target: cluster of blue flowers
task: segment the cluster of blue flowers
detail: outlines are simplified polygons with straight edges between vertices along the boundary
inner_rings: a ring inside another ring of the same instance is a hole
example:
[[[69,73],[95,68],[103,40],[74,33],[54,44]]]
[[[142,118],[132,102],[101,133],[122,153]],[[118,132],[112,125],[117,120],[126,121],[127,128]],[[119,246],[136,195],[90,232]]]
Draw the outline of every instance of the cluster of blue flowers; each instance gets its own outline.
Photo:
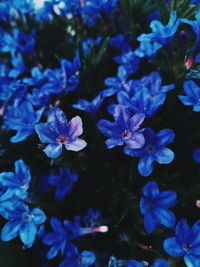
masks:
[[[0,135],[2,142],[0,149],[2,160],[0,176],[0,214],[2,218],[1,240],[5,242],[19,237],[24,248],[35,249],[34,254],[41,250],[43,254],[38,261],[38,266],[81,267],[94,266],[123,267],[142,267],[147,266],[158,267],[181,266],[200,267],[200,222],[195,215],[188,219],[193,226],[189,228],[184,212],[186,195],[181,188],[180,175],[175,166],[182,155],[178,148],[185,145],[188,133],[195,132],[196,122],[192,123],[200,110],[200,74],[191,75],[198,69],[200,54],[200,1],[86,0],[10,0],[0,2],[0,112],[1,120]],[[119,254],[111,247],[120,240],[119,235],[131,248],[129,254]],[[196,163],[200,163],[200,150],[196,144],[198,135],[194,142],[187,160],[192,157]],[[104,249],[96,245],[102,237],[111,246]],[[148,242],[148,234],[155,236],[151,240],[159,249],[142,244]],[[196,191],[192,197],[198,198],[199,181],[192,183]],[[138,249],[156,254],[147,257]],[[186,123],[187,132],[183,132],[182,125]],[[152,241],[156,235],[159,239],[157,243]],[[159,175],[165,178],[158,184]],[[168,168],[160,165],[172,164]],[[177,264],[176,257],[181,260]],[[162,248],[165,253],[158,251]],[[146,180],[149,175],[150,181]]]

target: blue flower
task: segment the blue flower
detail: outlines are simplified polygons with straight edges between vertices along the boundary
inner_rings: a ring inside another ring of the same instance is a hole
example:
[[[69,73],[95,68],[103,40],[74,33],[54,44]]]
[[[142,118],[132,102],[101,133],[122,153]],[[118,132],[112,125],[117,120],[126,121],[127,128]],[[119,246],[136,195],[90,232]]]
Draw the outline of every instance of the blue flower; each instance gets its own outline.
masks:
[[[117,34],[117,35],[111,38],[109,42],[110,45],[121,50],[122,53],[125,53],[131,50],[131,49],[128,43],[130,38],[127,36],[122,35],[124,34]]]
[[[1,187],[4,191],[8,190],[10,193],[10,198],[11,196],[13,197],[14,196],[20,199],[25,199],[27,196],[27,191],[29,188],[31,180],[31,176],[29,167],[25,164],[23,160],[17,160],[15,163],[15,172],[4,172],[0,173],[0,189]]]
[[[140,210],[144,217],[144,224],[145,230],[149,233],[153,232],[155,227],[158,225],[163,225],[169,228],[173,228],[175,224],[176,220],[174,213],[168,209],[172,207],[176,204],[177,200],[176,201],[177,196],[175,191],[162,191],[161,193],[156,182],[150,181],[152,182],[149,182],[144,186],[143,191],[144,197],[141,198],[140,203]]]
[[[72,189],[75,182],[77,182],[78,178],[78,175],[71,172],[70,171],[69,169],[64,168],[60,168],[59,173],[58,175],[53,175],[53,174],[48,177],[48,184],[56,187],[55,194],[55,198],[57,201],[61,201],[64,197],[70,193]]]
[[[31,103],[27,101],[16,107],[10,106],[7,109],[7,111],[4,117],[4,122],[6,126],[10,129],[17,131],[17,134],[10,139],[11,142],[14,143],[20,142],[25,140],[31,135],[35,132],[35,126],[39,121],[43,112],[43,108],[35,112]]]
[[[30,35],[28,36],[22,31],[17,28],[13,28],[12,30],[12,34],[5,32],[2,38],[2,44],[1,51],[4,52],[9,52],[12,54],[14,54],[16,52],[23,52],[28,53],[32,55],[34,54],[35,38],[35,31],[32,31]]]
[[[69,239],[66,231],[65,228],[58,219],[54,218],[51,218],[50,223],[53,229],[53,232],[48,233],[44,236],[42,240],[43,244],[45,244],[51,246],[51,247],[47,254],[47,258],[50,259],[55,258],[59,251],[60,251],[62,255],[65,252],[68,245],[68,239]]]
[[[138,113],[132,116],[130,116],[130,112],[129,111],[126,107],[121,105],[117,105],[115,108],[114,114],[115,122],[111,122],[107,120],[100,120],[97,125],[99,129],[105,136],[109,137],[109,139],[105,142],[107,147],[110,149],[116,146],[121,146],[125,143],[128,147],[133,149],[140,148],[144,145],[145,140],[142,131],[144,130],[139,130],[139,128],[145,117],[144,114]]]
[[[26,69],[24,63],[23,58],[21,53],[15,53],[17,54],[12,54],[12,58],[11,60],[13,67],[10,71],[9,73],[9,77],[14,78],[16,78],[20,75],[25,72]]]
[[[140,113],[144,113],[146,117],[151,117],[163,104],[166,98],[166,92],[174,88],[174,84],[168,85],[162,85],[162,80],[158,72],[154,71],[147,76],[142,77],[142,79],[138,80],[130,80],[126,85],[126,90],[121,90],[117,95],[117,99],[119,103],[127,106],[131,111]]]
[[[192,105],[193,107],[193,111],[198,112],[200,112],[200,87],[196,85],[194,81],[190,80],[189,81],[185,81],[183,87],[184,85],[184,91],[186,94],[186,96],[180,95],[178,96],[181,101],[184,105],[188,105],[188,106]]]
[[[138,56],[135,53],[135,51],[129,51],[117,56],[114,57],[114,61],[115,61],[122,66],[123,66],[129,76],[135,73],[138,69],[140,60]]]
[[[78,216],[76,216],[73,222],[68,220],[65,220],[61,223],[58,219],[54,218],[51,218],[50,222],[53,229],[53,232],[48,233],[44,236],[42,240],[44,244],[51,246],[51,247],[47,254],[47,258],[50,259],[55,257],[58,253],[59,252],[63,255],[67,252],[71,241],[86,234],[91,234],[99,232],[100,233],[104,233],[108,231],[108,227],[106,226],[84,227],[81,226],[81,218]],[[86,215],[90,215],[92,214],[88,214]]]
[[[165,260],[161,258],[159,259],[158,259],[151,265],[149,266],[152,267],[170,267],[169,263]],[[126,267],[145,267],[146,265],[146,264],[133,260],[129,260],[128,262],[127,260]]]
[[[97,19],[102,17],[103,13],[107,13],[110,14],[117,5],[118,1],[119,0],[105,0],[101,1],[97,0],[81,0],[82,6],[81,11],[81,15],[83,19],[87,25],[92,26],[94,25]]]
[[[61,68],[57,68],[53,70],[52,69],[48,69],[44,72],[45,78],[46,76],[47,82],[42,86],[43,90],[48,90],[46,91],[50,94],[67,93],[76,89],[79,83],[79,74],[80,62],[78,53],[76,53],[75,58],[74,56],[73,62],[71,62],[65,59],[62,59],[60,63],[61,64]]]
[[[81,118],[78,116],[75,117],[68,123],[65,115],[63,111],[58,108],[52,108],[49,112],[47,120],[47,123],[40,123],[35,126],[36,131],[42,143],[48,143],[48,146],[44,150],[46,155],[51,158],[57,158],[62,152],[62,146],[64,145],[67,150],[76,151],[80,151],[88,144],[83,140],[77,137],[82,134],[83,131]]]
[[[147,34],[143,34],[138,37],[137,40],[140,41],[140,46],[135,50],[135,54],[139,57],[148,57],[150,58],[154,56],[159,49],[170,42],[177,30],[179,25],[180,25],[180,19],[177,19],[176,11],[172,11],[170,17],[170,19],[167,25],[165,27],[160,21],[156,20],[153,20],[150,25],[151,30],[152,28],[152,33]]]
[[[9,3],[12,7],[13,8],[14,8],[19,12],[23,14],[29,14],[33,12],[33,0],[23,0],[25,1],[17,0],[10,0]]]
[[[104,99],[101,95],[97,95],[92,101],[88,101],[84,99],[79,99],[77,104],[73,104],[72,107],[77,109],[82,110],[89,113],[93,113],[92,114],[96,112],[100,107]]]
[[[46,107],[50,100],[50,93],[49,95],[48,90],[44,90],[42,87],[41,89],[33,88],[32,90],[32,94],[27,93],[27,98],[32,104],[34,106],[39,108]]]
[[[98,210],[95,211],[93,208],[89,208],[86,215],[84,216],[83,220],[86,227],[94,227],[98,225],[100,225],[102,218],[102,212]]]
[[[100,94],[101,95],[104,97],[108,97],[114,95],[125,88],[126,88],[127,81],[128,75],[126,70],[123,66],[119,66],[118,69],[117,77],[112,77],[106,78],[104,82],[108,87],[108,88],[101,91]]]
[[[1,238],[4,241],[9,241],[13,239],[19,235],[21,240],[24,244],[27,247],[31,247],[33,244],[35,240],[37,232],[37,227],[41,224],[45,222],[46,218],[46,217],[42,210],[35,208],[30,211],[28,206],[22,202],[13,202],[9,201],[11,202],[7,202],[7,211],[4,215],[4,219],[5,218],[10,221],[6,223],[2,229]]]
[[[193,153],[193,158],[195,162],[200,163],[200,149],[195,149]]]
[[[59,264],[59,267],[67,267],[65,266],[74,267],[86,267],[90,266],[95,263],[96,258],[95,254],[93,252],[85,250],[80,253],[78,251],[77,247],[74,245],[70,244],[66,253],[66,257],[67,256],[65,260]]]
[[[186,219],[181,219],[183,220],[180,220],[175,229],[175,236],[169,238],[164,241],[163,245],[164,249],[170,256],[175,257],[183,257],[185,262],[186,266],[190,267],[195,266],[200,266],[200,220],[199,220],[190,228],[188,225]]]
[[[89,54],[90,52],[91,47],[95,46],[99,46],[100,45],[102,41],[102,37],[98,36],[100,37],[95,38],[97,39],[87,38],[82,41],[82,46],[83,52],[85,56]]]
[[[195,15],[195,19],[197,20],[191,21],[190,20],[183,18],[182,17],[181,22],[191,25],[193,30],[196,35],[196,37],[195,54],[199,51],[200,41],[200,10],[198,10]]]
[[[148,266],[145,263],[134,260],[125,260],[117,259],[113,256],[111,256],[109,262],[108,267],[127,266],[125,267],[143,267]],[[159,258],[151,265],[149,266],[154,267],[170,267],[170,266],[167,261],[161,258]]]
[[[172,142],[175,136],[174,132],[170,129],[164,129],[155,134],[154,131],[149,128],[146,128],[143,133],[145,139],[145,143],[143,147],[139,149],[132,149],[128,146],[127,145],[124,149],[124,153],[131,156],[136,157],[140,157],[140,159],[138,165],[138,169],[139,173],[143,176],[148,176],[152,173],[153,169],[153,165],[154,161],[158,162],[160,164],[168,164],[172,162],[174,158],[174,154],[172,150],[168,148],[164,147],[167,145]]]
[[[27,77],[23,78],[23,82],[29,86],[34,86],[39,87],[43,85],[47,80],[47,78],[44,73],[43,74],[39,67],[33,67],[31,70],[31,76],[33,77]]]

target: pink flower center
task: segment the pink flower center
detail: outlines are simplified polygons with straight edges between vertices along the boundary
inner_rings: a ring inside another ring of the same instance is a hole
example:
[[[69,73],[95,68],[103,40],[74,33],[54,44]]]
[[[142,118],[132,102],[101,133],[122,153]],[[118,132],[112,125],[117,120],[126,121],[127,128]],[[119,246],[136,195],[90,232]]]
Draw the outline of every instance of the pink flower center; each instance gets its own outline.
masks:
[[[125,141],[126,140],[130,139],[132,135],[130,131],[129,130],[125,130],[122,134],[122,137]]]
[[[68,141],[70,139],[68,137],[64,136],[59,136],[57,139],[58,142],[62,144]]]

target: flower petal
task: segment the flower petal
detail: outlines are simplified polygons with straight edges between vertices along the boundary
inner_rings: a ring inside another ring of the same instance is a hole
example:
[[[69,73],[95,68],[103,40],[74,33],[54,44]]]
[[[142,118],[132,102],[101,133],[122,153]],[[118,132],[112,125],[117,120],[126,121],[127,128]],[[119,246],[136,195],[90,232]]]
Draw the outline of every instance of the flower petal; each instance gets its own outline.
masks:
[[[43,150],[48,157],[53,158],[57,158],[62,152],[62,145],[60,144],[54,145],[56,144],[48,144],[50,145],[46,145],[48,146]]]
[[[129,147],[133,149],[137,149],[141,148],[144,144],[145,143],[145,139],[143,134],[138,132],[134,132],[133,134],[132,132],[132,136],[131,139],[125,141],[125,142],[127,145]]]
[[[175,237],[171,237],[173,238],[169,238],[164,241],[163,246],[163,247],[166,253],[167,252],[170,256],[175,257],[180,257],[184,255],[185,253],[185,252],[182,247],[180,243],[179,243]]]
[[[21,240],[24,244],[29,246],[30,247],[33,243],[35,239],[37,231],[37,229],[35,223],[32,221],[28,221],[26,222],[22,224],[21,223],[20,232],[20,238]]]
[[[10,221],[5,224],[2,230],[1,235],[1,239],[4,241],[9,241],[13,239],[18,235],[21,224],[21,220],[19,219],[11,221]]]
[[[171,149],[167,148],[164,147],[164,148],[157,150],[155,154],[155,159],[158,163],[163,164],[168,164],[172,162],[174,158],[174,153]]]
[[[40,123],[35,126],[35,129],[39,137],[41,142],[44,143],[49,143],[51,144],[56,142],[56,138],[59,136],[53,131],[54,130],[50,128],[47,123]]]
[[[175,137],[175,136],[174,132],[170,129],[164,129],[160,131],[156,134],[158,141],[159,146],[162,147],[167,145],[173,141]]]
[[[162,206],[166,208],[169,208],[175,205],[177,201],[177,195],[175,191],[164,191],[160,193],[156,198],[156,204],[157,202],[158,206]]]
[[[72,118],[70,122],[69,123],[69,136],[73,139],[79,136],[83,133],[82,120],[79,116],[75,116],[77,117]]]
[[[153,181],[148,182],[145,186],[144,185],[143,192],[144,196],[150,199],[154,199],[157,196],[159,196],[159,189],[157,183]]]
[[[157,218],[150,212],[146,212],[145,216],[144,217],[144,224],[145,230],[148,232],[146,233],[151,233],[155,230],[154,229],[158,223],[157,220]]]
[[[152,212],[157,219],[158,223],[163,225],[169,228],[173,228],[175,224],[176,220],[176,218],[173,212],[168,209],[156,207],[152,210]]]
[[[153,165],[154,157],[150,156],[146,155],[148,156],[144,156],[140,158],[138,165],[138,170],[140,174],[140,175],[144,176],[148,176],[152,173],[153,169]]]
[[[69,150],[74,151],[76,152],[81,150],[87,146],[87,144],[84,140],[80,138],[76,138],[75,140],[69,143],[65,142],[67,143],[64,143],[66,149]]]
[[[34,208],[30,213],[30,215],[34,215],[34,216],[33,220],[36,225],[39,225],[45,222],[46,218],[46,216],[42,210],[38,208]]]
[[[191,267],[200,266],[200,257],[195,257],[195,256],[190,254],[186,254],[184,257],[184,261],[187,267]]]

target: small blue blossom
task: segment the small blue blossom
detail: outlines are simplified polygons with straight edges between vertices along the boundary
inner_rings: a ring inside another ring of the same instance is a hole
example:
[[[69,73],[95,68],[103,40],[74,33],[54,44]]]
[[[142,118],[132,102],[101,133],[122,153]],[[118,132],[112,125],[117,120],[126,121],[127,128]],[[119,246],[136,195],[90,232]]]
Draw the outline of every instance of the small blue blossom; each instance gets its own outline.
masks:
[[[28,206],[22,202],[10,202],[11,203],[7,203],[7,211],[4,215],[4,219],[10,220],[4,226],[2,230],[1,237],[2,241],[9,241],[13,239],[19,235],[21,240],[24,244],[27,247],[31,247],[33,244],[35,240],[38,226],[45,222],[46,218],[46,217],[43,211],[37,208],[35,208],[30,211]]]
[[[47,254],[47,258],[50,259],[54,258],[58,254],[59,250],[63,256],[64,253],[68,245],[68,239],[69,239],[66,231],[65,228],[59,220],[55,218],[51,218],[50,223],[53,229],[53,232],[48,233],[44,236],[42,240],[43,244],[45,244],[51,246],[51,247]]]
[[[58,176],[53,174],[48,177],[48,184],[56,187],[55,194],[55,198],[57,201],[61,201],[64,197],[70,193],[72,189],[75,182],[77,182],[78,178],[78,175],[73,173],[68,169],[64,168],[60,168]]]
[[[181,219],[183,220],[180,220],[175,229],[175,236],[169,238],[164,241],[163,245],[165,252],[166,252],[171,256],[176,258],[177,257],[183,257],[185,264],[189,267],[196,266],[200,266],[200,222],[199,220],[190,228],[187,223],[186,219]]]
[[[153,20],[150,25],[151,30],[152,28],[152,33],[147,34],[143,34],[138,37],[137,40],[140,41],[140,47],[135,50],[135,54],[139,57],[146,57],[150,58],[154,56],[159,49],[170,42],[177,30],[180,24],[180,19],[177,19],[176,11],[172,11],[170,17],[168,24],[164,26],[161,22],[157,20]]]
[[[140,157],[140,159],[138,165],[138,170],[141,176],[148,176],[152,173],[153,169],[153,165],[154,161],[158,162],[160,164],[168,164],[172,162],[174,158],[174,154],[172,150],[168,148],[164,147],[167,145],[172,142],[175,136],[174,132],[170,129],[164,129],[155,134],[153,130],[149,128],[146,128],[143,133],[145,139],[145,143],[143,147],[139,149],[132,149],[128,146],[127,145],[124,149],[124,153],[131,156],[136,157]]]
[[[83,139],[78,138],[82,133],[83,131],[81,118],[78,116],[74,117],[68,124],[66,117],[64,113],[61,109],[57,108],[52,108],[49,112],[47,120],[47,123],[40,123],[35,126],[36,131],[42,143],[48,143],[48,144],[44,151],[47,156],[51,158],[57,158],[62,152],[62,146],[64,145],[67,150],[75,151],[79,151],[83,149],[87,144]]]
[[[200,163],[200,149],[195,149],[193,153],[193,158],[196,163]]]
[[[59,267],[64,267],[68,266],[73,267],[86,267],[90,266],[95,263],[96,257],[94,253],[90,251],[85,250],[80,253],[78,251],[77,247],[74,245],[70,244],[66,253],[66,257],[67,256],[65,260],[59,264]]]
[[[10,193],[10,198],[11,196],[13,197],[14,196],[20,199],[25,199],[27,196],[27,191],[29,188],[31,180],[31,176],[29,167],[25,164],[23,160],[17,160],[15,163],[15,172],[4,172],[0,173],[0,189],[1,187],[4,191],[8,190]]]
[[[82,46],[83,52],[85,56],[89,54],[90,52],[91,47],[95,46],[99,46],[100,45],[102,41],[102,37],[97,37],[96,39],[88,38],[84,39],[82,42]]]
[[[34,8],[33,1],[35,0],[22,0],[24,1],[18,0],[10,0],[9,3],[12,7],[13,8],[14,8],[19,12],[22,14],[29,14],[33,12],[33,6]]]
[[[43,109],[37,110],[39,111],[34,111],[32,104],[30,102],[26,101],[16,107],[10,106],[7,109],[7,111],[4,117],[4,124],[10,129],[17,131],[17,134],[10,139],[11,142],[14,143],[20,142],[25,140],[31,135],[35,132],[35,126],[39,121],[43,112]]]
[[[38,108],[46,107],[50,100],[50,93],[49,95],[48,90],[44,90],[43,88],[40,89],[34,88],[33,87],[31,95],[30,93],[27,94],[27,98],[31,103],[34,106]]]
[[[130,80],[126,85],[126,90],[122,90],[117,94],[117,99],[119,103],[125,105],[133,112],[144,113],[146,117],[150,117],[154,115],[154,114],[163,104],[166,98],[166,93],[174,88],[174,84],[168,85],[162,85],[162,80],[158,72],[154,71],[147,76],[143,76],[141,80]]]
[[[198,112],[200,112],[200,87],[196,85],[194,81],[190,80],[189,81],[185,81],[183,85],[184,87],[184,91],[186,94],[186,96],[180,95],[178,96],[180,100],[184,105],[188,105],[188,106],[192,105],[193,107],[193,111]]]
[[[159,259],[158,259],[151,265],[149,266],[152,267],[170,267],[169,263],[165,260],[161,258]],[[126,267],[146,267],[147,265],[141,262],[140,262],[133,260],[129,260],[128,262],[127,260]]]
[[[129,76],[135,73],[138,69],[140,61],[139,57],[135,54],[135,51],[129,51],[117,56],[114,57],[114,61],[118,63],[120,65],[124,67],[126,71]]]
[[[117,34],[117,35],[111,38],[109,42],[110,45],[121,50],[122,53],[125,53],[131,50],[131,49],[128,43],[130,38],[127,36],[122,35],[124,34]]]
[[[122,90],[127,87],[127,83],[128,75],[126,70],[123,66],[119,66],[118,69],[117,77],[112,77],[106,78],[104,82],[108,88],[101,91],[100,95],[102,95],[104,97],[108,97],[116,94],[121,90]]]
[[[108,267],[116,267],[120,266],[133,267],[143,267],[148,266],[145,263],[134,260],[125,260],[117,259],[113,256],[111,256],[109,260],[109,262]],[[170,267],[169,263],[165,260],[161,258],[159,258],[149,267]]]
[[[65,59],[62,59],[60,63],[61,64],[61,68],[57,68],[53,70],[52,69],[48,69],[44,72],[45,78],[46,76],[47,82],[42,86],[43,90],[45,90],[50,94],[67,93],[76,89],[79,83],[79,72],[80,64],[79,57],[78,52],[74,58],[73,62],[71,62]]]
[[[25,72],[26,68],[24,64],[23,58],[21,53],[18,53],[10,55],[12,56],[12,60],[11,60],[13,67],[9,72],[9,74],[8,74],[10,78],[16,78],[20,75]]]
[[[200,10],[197,10],[196,14],[195,15],[195,19],[197,19],[193,21],[183,18],[182,17],[181,22],[191,25],[191,26],[193,30],[196,35],[195,53],[195,54],[199,51],[200,43]]]
[[[94,210],[93,208],[89,208],[86,215],[84,216],[83,220],[86,227],[94,227],[98,225],[100,225],[102,218],[102,212],[98,210]]]
[[[132,116],[131,115],[129,111],[126,107],[121,105],[117,105],[115,108],[114,113],[115,122],[111,122],[107,120],[100,120],[97,125],[99,129],[105,136],[109,137],[109,139],[105,142],[107,147],[110,149],[116,146],[121,146],[125,144],[131,149],[141,148],[144,144],[145,140],[144,141],[143,130],[139,130],[140,125],[141,125],[145,118],[144,114],[140,113],[138,113]]]
[[[104,99],[101,95],[97,95],[92,101],[88,101],[84,99],[79,99],[77,104],[73,104],[72,107],[76,109],[82,110],[89,113],[94,114],[100,107]]]
[[[47,78],[43,72],[41,71],[39,67],[33,67],[31,70],[31,76],[33,77],[27,77],[23,78],[23,82],[29,86],[33,86],[38,87],[42,86],[47,80]]]
[[[81,15],[85,23],[90,26],[93,26],[98,18],[102,18],[102,15],[106,13],[109,14],[111,14],[117,5],[118,1],[119,0],[100,0],[102,1],[96,0],[81,0]]]
[[[175,191],[162,191],[161,193],[156,182],[150,181],[152,182],[149,182],[144,186],[143,191],[144,197],[141,198],[140,203],[140,210],[144,217],[144,224],[145,230],[149,233],[153,232],[156,226],[161,225],[163,225],[169,228],[173,228],[175,224],[176,220],[174,213],[168,209],[172,207],[176,204],[177,200],[176,201],[177,196]]]
[[[13,28],[12,30],[12,34],[5,32],[2,38],[2,44],[1,51],[4,52],[9,52],[12,54],[14,54],[16,52],[23,52],[28,53],[32,55],[34,55],[35,37],[35,31],[32,31],[30,35],[28,36],[22,31],[17,28]]]

